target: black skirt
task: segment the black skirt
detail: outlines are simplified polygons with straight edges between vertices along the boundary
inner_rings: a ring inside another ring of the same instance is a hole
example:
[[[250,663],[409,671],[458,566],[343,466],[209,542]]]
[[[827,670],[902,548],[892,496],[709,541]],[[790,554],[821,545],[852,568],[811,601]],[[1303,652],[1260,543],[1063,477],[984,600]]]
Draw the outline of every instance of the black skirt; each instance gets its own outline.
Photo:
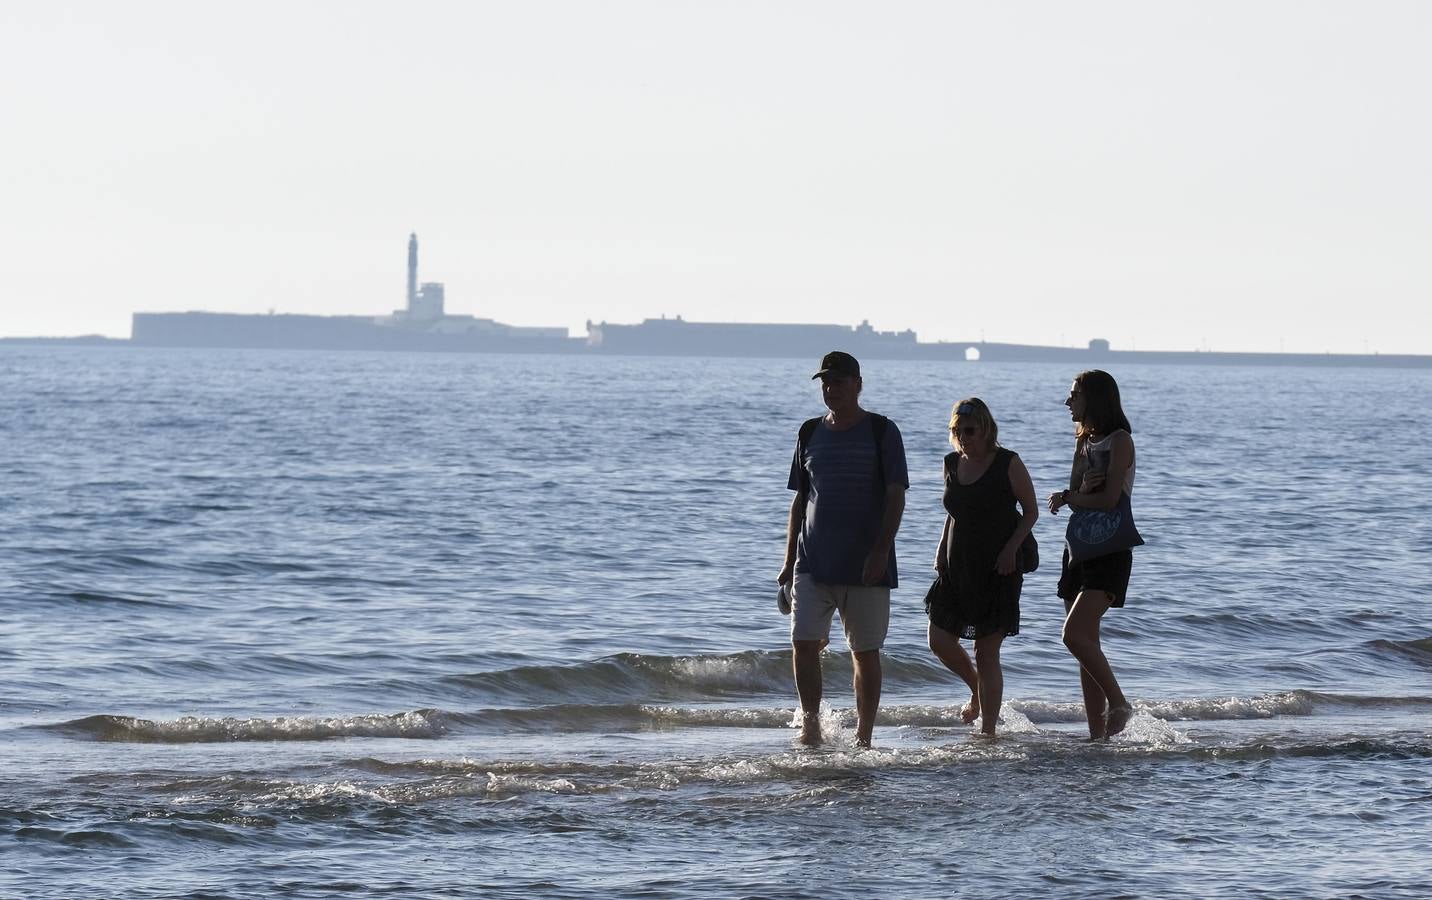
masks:
[[[1112,596],[1111,607],[1123,607],[1131,574],[1133,550],[1127,549],[1078,563],[1071,563],[1067,549],[1063,553],[1061,571],[1057,593],[1061,599],[1072,602],[1084,590],[1096,590],[1106,592]]]
[[[957,585],[958,580],[943,576],[933,585],[925,600],[926,611],[932,625],[958,637],[973,640],[997,633],[1010,637],[1019,633],[1020,612],[1019,603],[1023,578],[1019,572],[1006,576],[995,576],[993,580],[995,590],[971,591],[967,588],[962,592]]]

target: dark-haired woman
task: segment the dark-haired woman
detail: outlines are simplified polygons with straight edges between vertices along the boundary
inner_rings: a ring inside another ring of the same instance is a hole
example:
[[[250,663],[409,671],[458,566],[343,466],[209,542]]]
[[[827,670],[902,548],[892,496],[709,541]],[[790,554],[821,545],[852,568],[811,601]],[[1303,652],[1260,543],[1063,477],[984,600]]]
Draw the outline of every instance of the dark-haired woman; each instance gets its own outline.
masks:
[[[1017,454],[998,445],[998,426],[985,403],[974,397],[956,403],[950,421],[950,442],[956,449],[944,458],[944,506],[948,514],[936,557],[936,569],[943,575],[946,589],[929,600],[929,647],[942,662],[971,688],[971,699],[961,712],[966,723],[981,719],[981,732],[993,736],[1002,701],[1003,680],[999,654],[1004,637],[1018,633],[1022,575],[1016,560],[1019,549],[1038,517],[1037,501],[1029,473]],[[974,664],[958,641],[963,638],[973,641],[975,652]]]
[[[1124,729],[1133,712],[1102,650],[1099,624],[1106,610],[1123,606],[1131,571],[1132,550],[1125,549],[1074,564],[1065,549],[1057,595],[1065,601],[1066,613],[1062,636],[1065,645],[1080,664],[1081,685],[1091,739],[1099,739],[1117,734]],[[1066,505],[1074,509],[1110,510],[1118,506],[1122,492],[1132,494],[1135,472],[1135,450],[1128,419],[1123,412],[1117,382],[1106,371],[1090,370],[1076,375],[1065,402],[1076,425],[1076,445],[1069,489],[1049,495],[1048,508],[1053,514]]]

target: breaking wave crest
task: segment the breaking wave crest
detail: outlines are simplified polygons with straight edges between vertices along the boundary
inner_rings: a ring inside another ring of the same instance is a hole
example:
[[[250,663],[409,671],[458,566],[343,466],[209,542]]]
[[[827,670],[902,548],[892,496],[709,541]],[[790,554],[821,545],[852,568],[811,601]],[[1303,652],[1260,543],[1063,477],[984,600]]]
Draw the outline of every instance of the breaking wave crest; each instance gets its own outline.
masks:
[[[726,655],[667,656],[623,653],[572,665],[526,666],[496,671],[447,676],[441,681],[481,698],[535,704],[636,702],[655,699],[719,699],[733,696],[788,695],[792,692],[790,650],[748,651]],[[944,669],[924,662],[910,662],[891,656],[884,660],[884,676],[889,684],[943,684],[950,678]],[[847,681],[851,665],[845,654],[828,653],[823,663],[827,677]]]
[[[399,714],[372,714],[336,717],[219,718],[191,717],[162,721],[115,715],[96,715],[46,727],[50,729],[97,741],[174,744],[255,741],[312,741],[351,737],[381,737],[423,739],[438,738],[448,730],[446,715],[434,710],[418,710]]]
[[[1355,760],[1432,759],[1432,742],[1426,735],[1342,736],[1257,736],[1213,745],[1192,741],[1151,716],[1139,714],[1131,725],[1131,734],[1100,745],[1017,729],[1011,736],[995,740],[943,735],[924,746],[866,750],[855,747],[844,735],[819,750],[787,748],[765,753],[720,753],[703,758],[677,757],[634,762],[533,759],[431,758],[392,761],[369,757],[342,761],[301,777],[243,775],[151,781],[144,788],[160,796],[178,796],[187,807],[216,803],[257,816],[283,807],[301,807],[298,814],[325,817],[324,808],[372,805],[407,807],[452,799],[505,800],[530,795],[590,796],[617,793],[628,795],[689,789],[776,788],[796,798],[834,789],[831,777],[886,771],[931,772],[999,761],[1067,770],[1071,766],[1106,766],[1112,756],[1247,760],[1317,758]]]
[[[319,741],[343,738],[437,739],[455,732],[502,733],[590,733],[676,729],[725,728],[781,729],[791,727],[797,719],[793,701],[774,705],[695,705],[639,703],[595,704],[568,703],[534,707],[490,708],[466,711],[434,709],[340,716],[216,717],[183,717],[172,720],[154,720],[121,715],[97,715],[41,727],[82,739],[119,742],[187,744],[256,741]],[[1283,716],[1308,716],[1319,706],[1432,705],[1432,698],[1371,698],[1293,691],[1254,697],[1135,700],[1138,712],[1163,721],[1259,720]],[[882,707],[876,724],[886,727],[945,728],[962,727],[959,705],[893,704]],[[1006,703],[1005,718],[1034,726],[1083,722],[1084,710],[1080,703],[1014,699]],[[830,711],[831,721],[849,726],[855,717],[852,709]]]

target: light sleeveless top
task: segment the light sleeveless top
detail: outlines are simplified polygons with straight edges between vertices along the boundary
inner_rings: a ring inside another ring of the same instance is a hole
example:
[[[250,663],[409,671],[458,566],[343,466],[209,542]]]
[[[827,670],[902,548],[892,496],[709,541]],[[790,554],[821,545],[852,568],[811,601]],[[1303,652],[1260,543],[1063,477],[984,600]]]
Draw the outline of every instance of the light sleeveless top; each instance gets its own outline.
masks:
[[[1107,469],[1109,458],[1111,454],[1112,438],[1123,430],[1114,432],[1097,442],[1086,442],[1083,449],[1087,457],[1096,470]],[[1137,459],[1135,454],[1135,458],[1131,463],[1125,475],[1124,490],[1131,498],[1134,484]],[[1101,464],[1094,465],[1099,458],[1096,454],[1102,455]]]

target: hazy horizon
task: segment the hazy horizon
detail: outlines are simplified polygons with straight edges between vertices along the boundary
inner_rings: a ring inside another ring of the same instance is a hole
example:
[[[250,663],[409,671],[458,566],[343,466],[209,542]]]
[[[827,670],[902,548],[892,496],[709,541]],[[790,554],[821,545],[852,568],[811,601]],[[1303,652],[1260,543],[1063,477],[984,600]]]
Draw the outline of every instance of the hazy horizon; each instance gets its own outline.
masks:
[[[448,312],[585,333],[585,320],[631,323],[664,315],[693,321],[808,322],[916,330],[922,341],[991,341],[1076,346],[1104,337],[1117,349],[1432,354],[1432,269],[1424,259],[1432,227],[1432,127],[1423,114],[1432,10],[1415,3],[1026,4],[994,7],[966,3],[678,5],[660,2],[294,6],[257,2],[238,15],[169,1],[114,7],[87,3],[0,11],[0,69],[11,138],[0,150],[6,200],[0,219],[0,336],[129,335],[131,313],[174,311],[380,315],[402,307],[408,232],[422,240],[421,280],[445,283]]]

